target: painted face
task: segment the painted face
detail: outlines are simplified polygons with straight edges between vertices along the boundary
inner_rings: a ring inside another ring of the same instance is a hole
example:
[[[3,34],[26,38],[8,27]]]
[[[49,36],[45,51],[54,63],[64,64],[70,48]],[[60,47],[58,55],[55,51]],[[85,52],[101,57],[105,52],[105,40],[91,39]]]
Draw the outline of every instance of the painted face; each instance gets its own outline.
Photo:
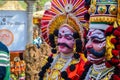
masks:
[[[106,40],[105,42],[106,39],[104,34],[105,33],[100,30],[96,29],[90,29],[87,35],[88,41],[86,44],[87,56],[88,60],[92,62],[93,63],[97,63],[95,64],[99,63],[103,61],[105,57],[104,58],[105,52],[105,48]]]
[[[73,36],[73,32],[70,28],[65,25],[59,29],[58,38],[58,46],[59,52],[66,53],[64,54],[71,53],[73,50],[74,44],[75,42]]]

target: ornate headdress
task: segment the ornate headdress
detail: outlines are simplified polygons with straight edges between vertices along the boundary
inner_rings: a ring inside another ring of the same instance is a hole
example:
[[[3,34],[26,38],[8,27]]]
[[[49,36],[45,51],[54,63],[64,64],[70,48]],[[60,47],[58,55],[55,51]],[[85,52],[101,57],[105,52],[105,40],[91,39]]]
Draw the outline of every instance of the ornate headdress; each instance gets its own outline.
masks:
[[[109,67],[111,65],[115,66],[116,68],[120,69],[120,0],[91,0],[91,4],[89,9],[90,17],[90,28],[96,29],[100,29],[105,31],[106,39],[106,54],[105,52],[106,60],[107,60],[106,65]],[[116,71],[115,73],[119,75],[120,73]]]
[[[90,23],[90,28],[97,28],[105,30],[110,26],[107,25],[112,24],[112,26],[115,21],[119,21],[119,18],[117,17],[120,17],[119,15],[120,11],[119,8],[120,8],[118,4],[119,2],[120,4],[119,0],[91,0],[91,4],[89,10],[90,15],[90,19],[91,25]],[[98,23],[103,25],[104,26],[98,25],[100,26],[97,25],[97,26],[94,24],[99,24]]]
[[[79,37],[84,44],[84,40],[83,36],[84,37],[83,33],[84,33],[83,27],[87,27],[87,21],[84,17],[85,14],[87,14],[87,10],[84,6],[85,0],[52,0],[51,4],[51,8],[50,9],[45,11],[44,15],[41,21],[41,25],[42,35],[45,40],[45,41],[49,43],[50,42],[51,44],[52,42],[51,47],[55,48],[55,43],[54,45],[55,40],[54,39],[54,35],[57,35],[58,32],[57,32],[61,25],[62,26],[64,24],[68,24],[69,26],[70,27],[77,32]]]

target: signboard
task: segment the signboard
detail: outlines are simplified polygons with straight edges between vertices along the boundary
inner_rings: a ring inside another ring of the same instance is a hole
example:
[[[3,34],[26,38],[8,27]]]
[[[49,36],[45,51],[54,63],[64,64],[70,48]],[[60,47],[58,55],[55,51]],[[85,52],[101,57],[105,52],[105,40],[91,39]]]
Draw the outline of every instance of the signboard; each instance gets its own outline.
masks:
[[[5,11],[0,11],[0,41],[1,41],[5,44],[6,44],[9,50],[12,51],[18,51],[25,50],[25,48],[27,41],[27,13],[24,11],[18,11],[4,10]]]

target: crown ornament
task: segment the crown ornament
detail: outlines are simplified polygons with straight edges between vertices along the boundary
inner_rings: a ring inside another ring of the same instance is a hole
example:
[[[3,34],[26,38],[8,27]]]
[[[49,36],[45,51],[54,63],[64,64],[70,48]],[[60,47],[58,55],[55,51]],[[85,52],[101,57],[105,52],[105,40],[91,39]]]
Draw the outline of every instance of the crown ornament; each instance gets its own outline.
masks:
[[[89,9],[89,12],[91,16],[90,19],[91,24],[92,22],[95,23],[95,22],[99,23],[97,22],[102,23],[111,24],[115,21],[116,21],[118,16],[119,18],[120,16],[116,14],[120,13],[120,5],[118,5],[120,2],[120,0],[91,0],[91,5]]]

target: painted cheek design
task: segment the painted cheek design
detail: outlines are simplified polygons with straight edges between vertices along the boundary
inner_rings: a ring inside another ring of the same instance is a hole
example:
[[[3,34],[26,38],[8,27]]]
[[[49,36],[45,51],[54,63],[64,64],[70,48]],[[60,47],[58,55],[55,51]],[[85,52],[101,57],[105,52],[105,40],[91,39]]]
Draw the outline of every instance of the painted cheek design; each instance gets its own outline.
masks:
[[[105,46],[105,41],[99,44],[98,45],[99,48],[101,48]]]

